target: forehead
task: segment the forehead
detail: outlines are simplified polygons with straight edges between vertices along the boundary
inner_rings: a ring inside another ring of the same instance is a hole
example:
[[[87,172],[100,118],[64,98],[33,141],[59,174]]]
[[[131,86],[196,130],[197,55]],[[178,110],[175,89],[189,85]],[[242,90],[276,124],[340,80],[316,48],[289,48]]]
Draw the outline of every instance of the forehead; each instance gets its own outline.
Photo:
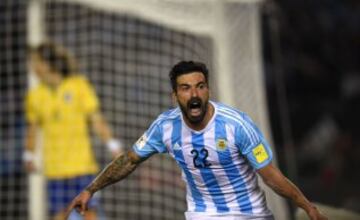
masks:
[[[188,73],[181,75],[177,77],[176,81],[178,85],[181,84],[196,84],[200,82],[206,82],[206,80],[204,74],[201,72],[191,72],[189,73]]]

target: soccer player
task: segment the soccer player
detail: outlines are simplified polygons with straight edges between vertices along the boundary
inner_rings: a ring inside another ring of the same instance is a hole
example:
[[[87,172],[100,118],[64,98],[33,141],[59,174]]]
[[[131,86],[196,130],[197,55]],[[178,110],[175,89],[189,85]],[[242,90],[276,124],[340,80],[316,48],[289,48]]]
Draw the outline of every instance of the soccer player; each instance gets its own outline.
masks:
[[[322,220],[327,219],[313,204],[309,202],[299,189],[286,178],[272,163],[272,151],[262,134],[247,114],[225,105],[209,100],[208,70],[204,64],[191,61],[182,61],[174,66],[170,72],[170,79],[173,91],[173,95],[178,104],[177,108],[162,113],[139,139],[129,151],[113,160],[72,202],[68,208],[68,212],[74,208],[84,215],[89,200],[95,192],[126,177],[144,160],[157,153],[169,153],[182,169],[183,177],[187,187],[187,199],[188,209],[185,213],[186,220],[238,220],[251,219],[266,220],[274,218],[266,203],[265,196],[258,184],[256,172],[260,175],[266,184],[279,194],[290,199],[298,206],[304,209],[311,220]]]
[[[47,179],[47,190],[49,209],[49,214],[53,220],[64,220],[65,209],[69,202],[89,184],[98,171],[98,167],[92,150],[88,133],[89,121],[92,125],[96,134],[106,143],[114,158],[123,151],[120,141],[113,138],[111,131],[99,110],[99,102],[91,85],[84,76],[79,74],[74,60],[66,50],[52,43],[48,42],[30,50],[30,58],[31,66],[40,80],[39,84],[28,92],[25,103],[27,123],[25,149],[23,157],[27,171],[31,172],[35,171],[34,160],[34,154],[37,130],[41,129],[42,133],[44,172]],[[89,220],[96,219],[96,209],[97,201],[94,197],[89,203],[90,208],[84,219]]]

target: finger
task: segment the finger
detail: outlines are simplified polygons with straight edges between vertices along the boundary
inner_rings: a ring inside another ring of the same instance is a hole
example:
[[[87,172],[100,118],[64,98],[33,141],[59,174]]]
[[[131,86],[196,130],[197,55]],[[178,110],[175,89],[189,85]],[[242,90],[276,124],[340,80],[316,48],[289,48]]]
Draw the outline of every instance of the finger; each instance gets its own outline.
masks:
[[[66,208],[65,213],[65,220],[68,219],[68,218],[74,207],[74,202],[73,202]]]
[[[80,208],[81,211],[80,212],[81,215],[84,215],[86,210],[86,204],[85,203],[81,203]]]

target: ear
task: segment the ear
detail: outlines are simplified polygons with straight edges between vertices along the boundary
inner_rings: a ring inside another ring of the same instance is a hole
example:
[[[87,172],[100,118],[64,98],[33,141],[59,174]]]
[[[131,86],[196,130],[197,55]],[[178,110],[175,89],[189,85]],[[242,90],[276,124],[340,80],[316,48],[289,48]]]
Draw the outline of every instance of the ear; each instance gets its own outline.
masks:
[[[175,91],[174,90],[171,94],[172,101],[172,105],[175,106],[177,106],[177,95]]]

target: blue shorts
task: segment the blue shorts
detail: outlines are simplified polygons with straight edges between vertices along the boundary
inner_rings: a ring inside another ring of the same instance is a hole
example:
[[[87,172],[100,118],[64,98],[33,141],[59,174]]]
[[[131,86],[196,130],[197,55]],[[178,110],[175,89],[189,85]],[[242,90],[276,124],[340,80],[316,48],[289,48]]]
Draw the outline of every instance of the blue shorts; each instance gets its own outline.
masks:
[[[77,195],[84,189],[88,186],[88,184],[96,177],[93,175],[87,175],[83,176],[79,176],[72,178],[56,180],[47,180],[47,191],[49,210],[51,216],[59,212],[64,210]],[[95,209],[99,202],[97,198],[93,197],[88,204],[88,208]]]

